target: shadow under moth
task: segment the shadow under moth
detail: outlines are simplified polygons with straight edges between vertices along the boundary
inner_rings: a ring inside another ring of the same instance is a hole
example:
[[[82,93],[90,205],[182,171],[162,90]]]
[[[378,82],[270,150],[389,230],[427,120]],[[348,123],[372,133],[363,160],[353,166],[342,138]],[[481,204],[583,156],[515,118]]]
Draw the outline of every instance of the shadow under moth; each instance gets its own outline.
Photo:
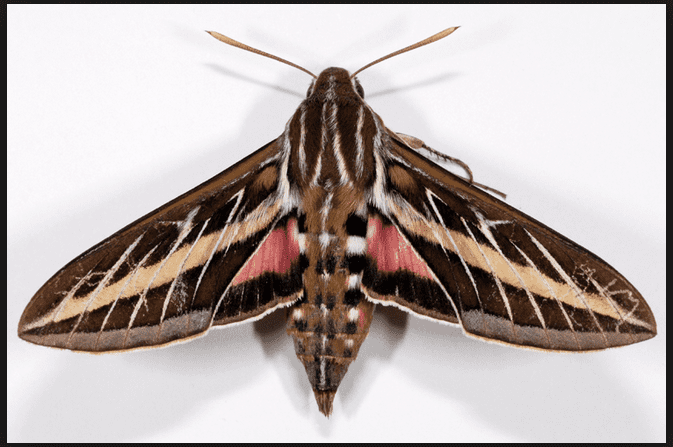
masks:
[[[314,77],[305,98],[280,136],[225,171],[134,222],[75,258],[41,287],[24,310],[17,332],[22,339],[40,345],[90,352],[120,351],[162,345],[204,335],[211,327],[258,319],[281,307],[287,308],[287,330],[309,378],[320,412],[329,417],[336,390],[367,336],[375,304],[392,305],[419,316],[460,326],[467,335],[520,347],[559,351],[589,351],[631,344],[656,336],[655,318],[641,294],[618,272],[594,254],[486,192],[487,188],[474,182],[467,166],[445,155],[440,157],[461,164],[469,175],[465,180],[418,153],[421,148],[435,153],[416,138],[390,131],[364,100],[364,92],[355,75],[375,63],[445,37],[457,29],[451,28],[378,60],[351,74],[343,68],[328,68],[317,76],[298,66],[210,31],[220,41],[293,65]]]

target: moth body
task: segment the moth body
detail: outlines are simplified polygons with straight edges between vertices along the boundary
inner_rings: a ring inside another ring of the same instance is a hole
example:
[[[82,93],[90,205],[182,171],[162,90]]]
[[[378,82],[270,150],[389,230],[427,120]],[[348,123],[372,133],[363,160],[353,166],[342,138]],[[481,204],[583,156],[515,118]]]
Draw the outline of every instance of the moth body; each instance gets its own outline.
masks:
[[[303,273],[303,294],[291,315],[300,317],[288,319],[288,332],[293,338],[297,355],[304,365],[321,411],[330,415],[334,395],[349,365],[355,358],[368,332],[375,303],[366,300],[361,288],[361,277],[365,264],[368,208],[367,197],[373,194],[374,174],[365,164],[372,166],[375,151],[374,138],[365,132],[377,131],[382,127],[357,92],[359,85],[343,68],[329,68],[322,72],[309,89],[308,96],[291,119],[283,136],[288,141],[284,146],[290,148],[288,178],[300,202],[298,234],[305,242],[300,249],[306,267]]]

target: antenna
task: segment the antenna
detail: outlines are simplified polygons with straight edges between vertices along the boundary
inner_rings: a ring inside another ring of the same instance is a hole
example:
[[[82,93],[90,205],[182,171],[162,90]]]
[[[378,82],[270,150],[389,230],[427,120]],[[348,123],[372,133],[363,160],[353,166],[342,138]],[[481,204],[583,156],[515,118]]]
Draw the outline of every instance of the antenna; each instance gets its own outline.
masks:
[[[205,31],[215,38],[225,43],[238,48],[258,54],[278,61],[299,69],[303,71],[311,76],[316,79],[318,78],[312,73],[306,69],[298,65],[276,56],[270,54],[252,47],[248,46],[228,37],[216,32],[212,31]]]
[[[454,27],[448,28],[428,38],[407,47],[400,50],[394,52],[388,55],[378,59],[366,65],[355,72],[351,75],[351,79],[355,77],[355,75],[372,66],[378,63],[395,56],[412,50],[434,42],[443,38],[449,35],[459,28],[458,26]]]

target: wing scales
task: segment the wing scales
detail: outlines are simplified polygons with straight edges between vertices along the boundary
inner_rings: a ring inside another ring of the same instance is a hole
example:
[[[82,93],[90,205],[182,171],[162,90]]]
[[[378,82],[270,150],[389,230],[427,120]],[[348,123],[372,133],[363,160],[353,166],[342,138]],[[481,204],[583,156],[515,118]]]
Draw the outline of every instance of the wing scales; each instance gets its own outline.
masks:
[[[417,255],[416,251],[408,241],[388,219],[378,214],[374,214],[369,217],[367,236],[367,262],[362,277],[362,284],[364,291],[370,299],[382,305],[396,304],[419,315],[454,323],[459,323],[452,301],[446,299],[446,293],[426,263]]]
[[[448,322],[459,322],[470,335],[517,345],[552,350],[592,350],[634,343],[656,335],[656,326],[650,309],[638,291],[620,274],[598,257],[535,220],[487,194],[438,166],[399,142],[394,142],[392,156],[387,165],[387,191],[390,214],[389,231],[395,231],[414,251],[404,248],[404,256],[411,252],[419,258],[414,263],[427,265],[434,278],[434,292],[422,293],[398,288],[394,293],[379,293],[375,300],[386,303],[393,302],[417,313]],[[368,277],[363,277],[363,284],[376,295],[377,290],[387,292],[380,285],[387,274],[374,266]],[[394,274],[399,281],[405,274],[417,283],[428,276],[401,266]],[[438,307],[439,289],[450,306]],[[371,263],[376,264],[375,252],[370,252]],[[376,239],[368,234],[369,241],[376,243]]]
[[[295,259],[288,258],[288,267],[281,272],[266,264],[270,257],[257,258],[257,269],[230,289],[235,276],[275,232],[286,232],[289,220],[283,217],[282,202],[277,199],[280,143],[276,140],[210,180],[145,216],[79,256],[51,278],[35,295],[24,311],[19,326],[19,335],[28,341],[49,346],[88,351],[121,350],[168,343],[202,334],[213,324],[223,325],[253,317],[296,298],[297,270],[289,267]],[[242,287],[256,290],[257,301],[240,301]],[[269,280],[268,275],[276,274],[280,279]],[[291,245],[293,239],[286,239],[286,245]]]

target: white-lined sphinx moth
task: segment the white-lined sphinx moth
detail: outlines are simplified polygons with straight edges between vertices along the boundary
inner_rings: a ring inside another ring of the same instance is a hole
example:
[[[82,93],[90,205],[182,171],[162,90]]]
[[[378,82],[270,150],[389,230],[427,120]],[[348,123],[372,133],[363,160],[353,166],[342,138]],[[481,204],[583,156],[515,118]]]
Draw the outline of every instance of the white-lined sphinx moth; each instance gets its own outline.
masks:
[[[467,334],[524,347],[573,351],[600,349],[642,341],[656,335],[655,319],[643,298],[627,280],[595,255],[418,154],[419,140],[390,131],[364,101],[364,93],[354,74],[338,68],[328,68],[313,81],[306,97],[279,137],[221,174],[143,217],[76,258],[50,279],[32,298],[19,323],[19,336],[37,344],[83,351],[115,351],[160,345],[205,334],[210,327],[259,318],[279,307],[289,307],[288,332],[294,337],[296,353],[304,364],[321,411],[329,416],[335,392],[368,332],[374,304],[395,305],[418,315],[461,325]],[[451,28],[413,47],[444,37],[456,29]]]

